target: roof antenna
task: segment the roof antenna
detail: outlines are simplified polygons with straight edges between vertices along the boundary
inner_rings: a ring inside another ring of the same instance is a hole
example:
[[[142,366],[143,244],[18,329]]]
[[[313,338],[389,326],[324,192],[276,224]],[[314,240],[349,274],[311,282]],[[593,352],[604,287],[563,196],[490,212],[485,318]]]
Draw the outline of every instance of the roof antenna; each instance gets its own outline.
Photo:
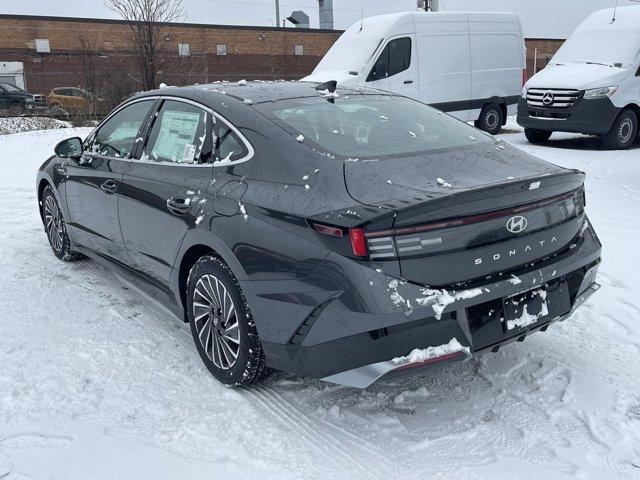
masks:
[[[618,0],[616,0],[615,3],[613,15],[611,22],[612,25],[616,20],[617,8],[618,4]]]
[[[362,6],[361,9],[361,22],[360,31],[364,30],[363,29],[363,24],[364,10],[364,6]]]

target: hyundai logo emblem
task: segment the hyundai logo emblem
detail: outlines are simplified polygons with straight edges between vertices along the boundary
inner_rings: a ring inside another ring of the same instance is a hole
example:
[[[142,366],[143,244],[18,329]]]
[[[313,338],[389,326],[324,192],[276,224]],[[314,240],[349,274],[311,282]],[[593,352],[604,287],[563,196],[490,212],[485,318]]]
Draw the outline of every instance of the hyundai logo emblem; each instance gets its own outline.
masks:
[[[555,98],[553,93],[551,91],[547,91],[544,95],[542,99],[543,104],[548,106],[549,105],[553,104]]]
[[[514,216],[508,220],[506,226],[510,233],[520,233],[524,231],[528,226],[528,222],[526,218],[522,216]]]

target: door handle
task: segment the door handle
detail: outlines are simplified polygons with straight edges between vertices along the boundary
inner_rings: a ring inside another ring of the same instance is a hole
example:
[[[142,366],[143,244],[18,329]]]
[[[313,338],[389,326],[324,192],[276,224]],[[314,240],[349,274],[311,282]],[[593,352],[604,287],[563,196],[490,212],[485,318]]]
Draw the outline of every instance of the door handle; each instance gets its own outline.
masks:
[[[109,194],[113,194],[117,192],[118,188],[118,187],[117,183],[113,180],[109,179],[111,180],[107,180],[101,184],[100,189]]]
[[[410,79],[406,80],[405,79],[404,84],[412,84],[414,81]]]
[[[182,198],[171,197],[166,201],[167,208],[170,212],[176,215],[183,215],[188,213],[191,209],[191,204],[190,199]]]

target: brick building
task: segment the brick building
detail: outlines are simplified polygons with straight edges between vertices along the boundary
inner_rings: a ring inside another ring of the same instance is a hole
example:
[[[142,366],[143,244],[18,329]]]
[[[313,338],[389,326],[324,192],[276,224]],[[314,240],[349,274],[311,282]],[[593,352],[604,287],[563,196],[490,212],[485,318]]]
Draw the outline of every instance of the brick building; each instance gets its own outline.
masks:
[[[54,87],[79,86],[106,94],[116,100],[140,88],[139,74],[132,48],[129,26],[125,22],[116,20],[0,15],[0,62],[23,62],[27,87],[32,92],[47,93]],[[173,85],[204,83],[216,80],[263,79],[298,79],[310,73],[342,32],[331,30],[227,26],[192,24],[168,24],[164,31],[164,62],[159,68],[158,81]]]
[[[564,40],[554,39],[526,39],[527,53],[527,72],[529,77],[536,73],[545,67],[549,61],[561,46],[564,42]],[[534,72],[534,63],[536,68]]]
[[[115,102],[140,88],[139,74],[131,44],[129,27],[126,22],[117,20],[9,15],[0,15],[0,62],[23,62],[27,87],[30,91],[47,94],[54,87],[81,86],[90,91],[99,92]],[[309,74],[342,32],[331,30],[192,24],[171,24],[166,27],[164,38],[166,54],[164,64],[159,68],[158,81],[173,85],[204,83],[216,80],[263,79],[297,79]],[[544,68],[548,60],[562,44],[563,40],[527,39],[527,64],[529,75],[533,74],[534,58],[537,48],[537,69]]]

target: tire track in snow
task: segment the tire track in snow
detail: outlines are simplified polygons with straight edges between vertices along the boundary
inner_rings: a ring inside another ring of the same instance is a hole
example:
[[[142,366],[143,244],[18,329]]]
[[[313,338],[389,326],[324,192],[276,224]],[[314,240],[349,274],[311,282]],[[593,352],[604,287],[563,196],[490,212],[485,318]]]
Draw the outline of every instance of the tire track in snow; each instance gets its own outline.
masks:
[[[321,418],[315,418],[303,412],[293,403],[289,401],[274,389],[268,386],[263,386],[262,389],[270,392],[277,402],[290,411],[292,415],[297,415],[301,418],[304,418],[313,429],[318,429],[326,434],[346,448],[354,449],[363,452],[358,454],[362,458],[361,463],[366,464],[368,469],[372,460],[376,460],[378,471],[383,472],[387,475],[391,474],[398,478],[402,473],[402,469],[390,461],[383,461],[388,457],[389,452],[382,449],[371,444],[364,439]]]
[[[357,472],[356,478],[394,478],[391,471],[397,470],[393,466],[385,464],[375,460],[378,453],[373,457],[367,456],[354,452],[365,440],[358,438],[359,445],[351,440],[345,445],[346,440],[337,436],[302,412],[285,399],[270,388],[257,386],[244,390],[247,396],[257,407],[267,411],[274,416],[276,421],[300,435],[307,445],[321,454],[344,471]]]

